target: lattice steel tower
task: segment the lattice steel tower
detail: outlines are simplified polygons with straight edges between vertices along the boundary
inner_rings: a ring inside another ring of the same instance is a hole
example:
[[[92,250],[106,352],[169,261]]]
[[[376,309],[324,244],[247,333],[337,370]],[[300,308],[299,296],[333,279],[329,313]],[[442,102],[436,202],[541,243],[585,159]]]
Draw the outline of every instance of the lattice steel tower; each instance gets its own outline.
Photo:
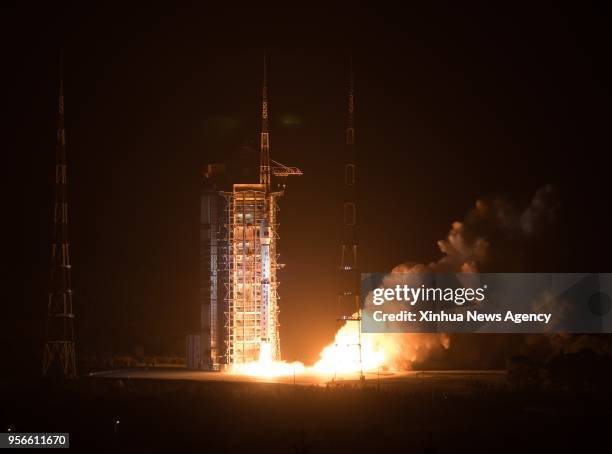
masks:
[[[71,271],[68,228],[67,175],[67,165],[64,120],[63,78],[60,70],[60,78],[57,135],[55,175],[55,200],[53,212],[53,227],[51,249],[51,261],[50,284],[48,299],[47,326],[46,340],[43,358],[43,375],[58,375],[65,378],[76,378],[76,364],[73,320],[74,320],[71,283]]]
[[[357,328],[357,337],[353,346],[357,349],[357,358],[360,368],[360,379],[363,379],[361,340],[360,276],[360,271],[358,265],[358,246],[356,201],[357,197],[356,185],[355,136],[354,118],[355,106],[354,86],[352,64],[351,60],[349,73],[348,110],[344,154],[343,214],[343,227],[340,264],[341,282],[341,288],[338,297],[338,303],[340,315],[340,320],[348,324],[353,322]]]

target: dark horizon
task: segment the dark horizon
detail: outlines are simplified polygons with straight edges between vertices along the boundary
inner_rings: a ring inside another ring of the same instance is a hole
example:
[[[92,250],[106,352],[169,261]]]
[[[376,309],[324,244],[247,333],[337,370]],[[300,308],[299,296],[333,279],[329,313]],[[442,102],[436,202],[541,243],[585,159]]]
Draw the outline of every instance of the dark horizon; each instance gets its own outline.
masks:
[[[362,270],[384,272],[403,262],[430,263],[441,256],[435,242],[446,237],[452,222],[462,220],[479,198],[500,195],[522,211],[539,188],[552,183],[558,192],[559,209],[554,222],[524,247],[519,261],[498,257],[489,271],[607,272],[611,239],[606,227],[608,190],[604,152],[608,149],[609,87],[604,74],[608,18],[591,5],[576,11],[548,8],[430,12],[357,8],[347,17],[341,9],[324,14],[287,9],[269,12],[264,33],[257,16],[235,11],[212,11],[203,7],[103,10],[73,5],[55,9],[13,8],[11,67],[14,71],[14,149],[25,169],[21,220],[25,283],[24,296],[8,308],[12,325],[5,331],[16,373],[35,371],[42,346],[49,260],[50,217],[56,122],[59,48],[63,51],[73,282],[79,353],[130,353],[140,344],[150,355],[178,349],[198,325],[198,205],[201,166],[224,160],[238,145],[258,143],[262,49],[268,49],[272,159],[302,168],[305,176],[289,180],[280,215],[281,288],[281,346],[284,359],[312,362],[336,331],[335,274],[339,261],[341,211],[338,190],[341,180],[349,52],[353,55],[356,83],[356,137],[360,193],[358,212]]]

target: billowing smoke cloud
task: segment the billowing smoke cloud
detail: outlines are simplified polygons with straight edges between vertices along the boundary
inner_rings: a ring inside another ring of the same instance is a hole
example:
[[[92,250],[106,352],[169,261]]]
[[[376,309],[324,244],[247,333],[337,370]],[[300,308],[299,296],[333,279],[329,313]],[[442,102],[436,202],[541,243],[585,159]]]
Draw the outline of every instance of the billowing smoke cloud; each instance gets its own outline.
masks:
[[[524,253],[530,242],[554,220],[559,207],[558,198],[554,186],[548,185],[537,190],[527,207],[519,211],[508,199],[500,197],[483,198],[476,201],[475,205],[467,214],[464,220],[453,222],[447,237],[437,242],[442,256],[439,260],[427,264],[403,263],[393,268],[392,273],[455,272],[509,272],[523,269]],[[394,353],[386,356],[392,358],[390,367],[408,368],[415,362],[419,362],[449,348],[455,336],[443,334],[387,334],[375,336],[385,343],[385,350]],[[460,343],[467,345],[472,344],[471,353],[480,351],[484,353],[481,343],[482,338],[469,342],[464,335]],[[505,350],[504,345],[498,350]],[[387,277],[392,280],[392,274]]]
[[[506,199],[499,197],[477,199],[474,207],[468,213],[463,221],[454,221],[446,238],[438,241],[438,246],[443,255],[438,261],[425,264],[404,263],[394,268],[392,272],[484,272],[494,269],[498,272],[510,272],[516,262],[521,259],[524,252],[523,248],[530,238],[543,230],[554,219],[559,207],[556,191],[552,185],[547,185],[537,190],[530,203],[524,210],[519,211]]]

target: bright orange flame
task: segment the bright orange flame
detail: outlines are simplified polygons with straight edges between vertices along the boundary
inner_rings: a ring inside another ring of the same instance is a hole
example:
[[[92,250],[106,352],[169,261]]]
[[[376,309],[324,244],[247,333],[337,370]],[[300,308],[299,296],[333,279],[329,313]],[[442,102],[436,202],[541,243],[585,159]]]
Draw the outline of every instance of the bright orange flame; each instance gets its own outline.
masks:
[[[261,347],[259,361],[234,365],[231,372],[235,374],[266,377],[289,376],[295,374],[307,374],[339,378],[356,378],[361,371],[374,371],[385,365],[386,356],[385,351],[394,352],[382,341],[383,337],[372,334],[361,334],[361,362],[360,360],[358,323],[349,322],[339,329],[335,336],[334,342],[324,348],[320,354],[320,359],[312,367],[306,367],[300,362],[287,363],[287,362],[272,361],[271,346],[264,342]]]
[[[358,374],[362,371],[375,370],[385,364],[385,354],[383,346],[377,343],[373,335],[367,334],[361,334],[361,353],[359,347],[359,330],[358,323],[348,322],[337,332],[333,343],[324,348],[320,354],[320,359],[312,368],[314,372],[337,375]]]
[[[264,377],[269,377],[286,376],[303,373],[305,368],[303,364],[299,362],[288,363],[283,361],[273,361],[271,345],[268,343],[261,343],[259,361],[240,364],[235,364],[232,368],[231,373],[242,375],[246,375]]]

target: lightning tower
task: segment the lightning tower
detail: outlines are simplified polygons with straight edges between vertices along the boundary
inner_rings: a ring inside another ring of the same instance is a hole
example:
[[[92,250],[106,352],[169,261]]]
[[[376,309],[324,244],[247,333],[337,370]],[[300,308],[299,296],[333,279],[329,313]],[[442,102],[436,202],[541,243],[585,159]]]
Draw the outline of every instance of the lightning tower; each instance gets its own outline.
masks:
[[[356,187],[355,132],[354,121],[355,103],[352,61],[349,69],[348,110],[344,154],[343,214],[343,226],[340,265],[341,285],[338,301],[340,316],[340,321],[347,324],[351,323],[356,325],[357,337],[354,344],[348,347],[354,347],[360,367],[360,379],[363,379],[361,341],[360,275],[358,264],[358,248],[356,199],[357,195]]]
[[[50,284],[47,309],[47,327],[46,340],[43,356],[43,375],[58,375],[64,378],[76,378],[76,360],[73,322],[74,318],[71,283],[71,271],[68,228],[67,173],[66,141],[65,137],[64,114],[63,78],[60,64],[60,78],[56,154],[55,177],[55,199],[53,213],[53,228],[51,248],[51,261]]]

